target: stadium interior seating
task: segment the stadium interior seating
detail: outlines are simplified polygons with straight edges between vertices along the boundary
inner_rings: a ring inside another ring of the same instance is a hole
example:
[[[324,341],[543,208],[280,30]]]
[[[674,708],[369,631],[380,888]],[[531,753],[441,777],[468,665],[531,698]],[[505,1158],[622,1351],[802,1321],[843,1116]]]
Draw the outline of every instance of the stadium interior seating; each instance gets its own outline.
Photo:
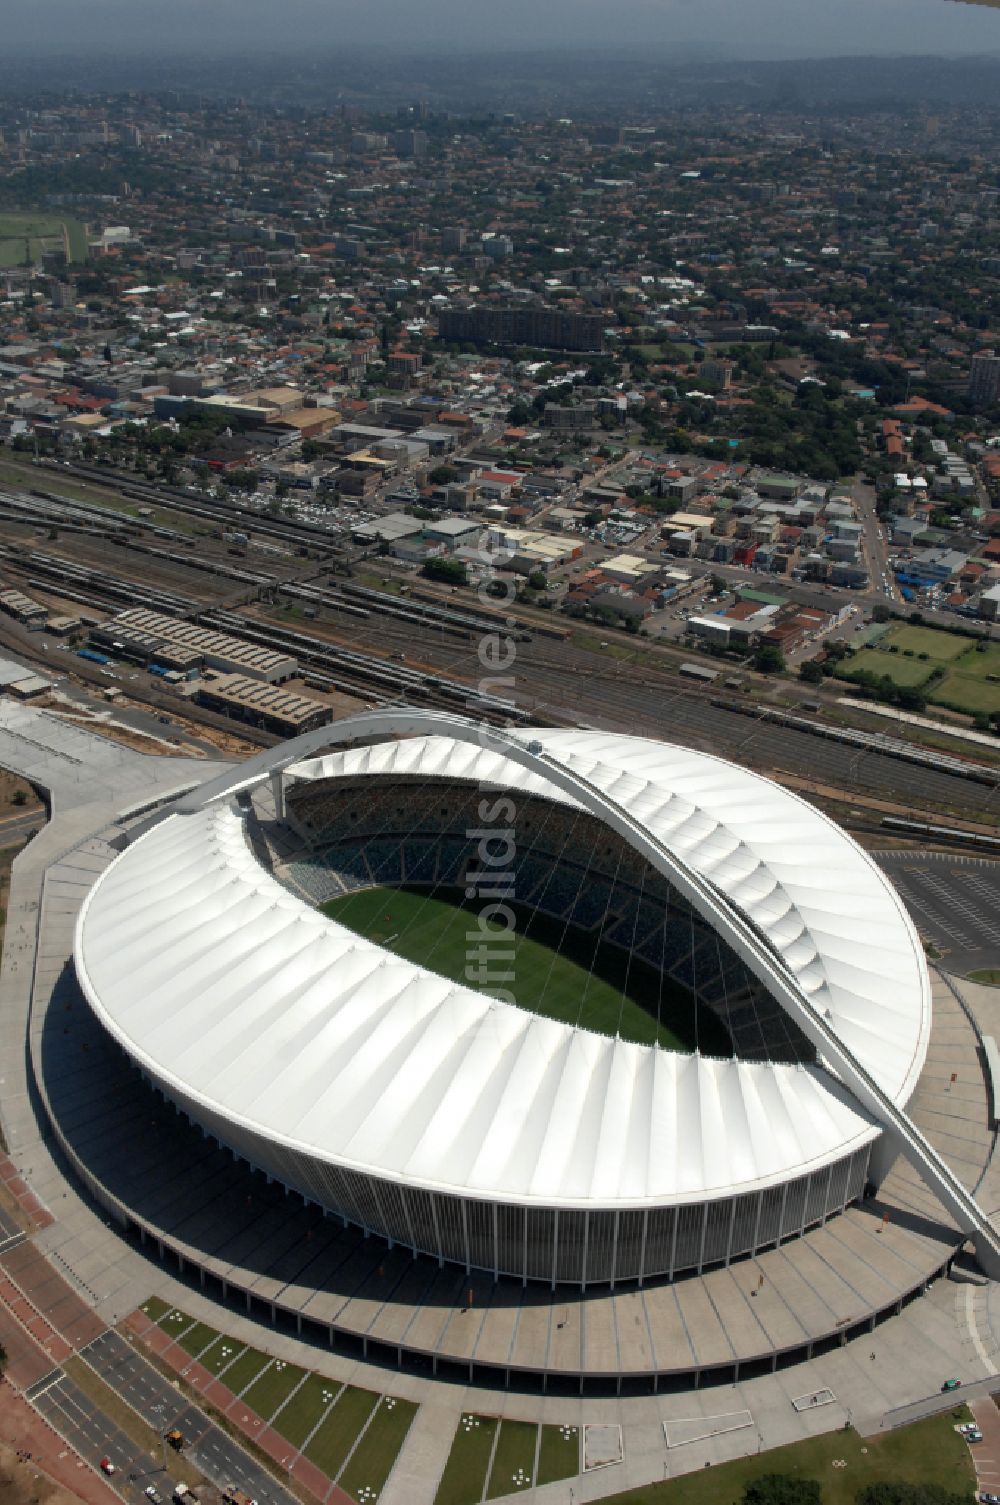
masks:
[[[364,886],[417,886],[440,891],[463,889],[482,870],[511,874],[511,897],[523,908],[537,910],[593,938],[593,944],[615,946],[638,957],[683,989],[724,1024],[737,1057],[750,1060],[804,1061],[813,1059],[812,1049],[799,1030],[742,961],[700,917],[664,877],[593,816],[536,796],[519,795],[508,848],[493,826],[494,843],[480,846],[482,789],[463,783],[369,776],[362,783],[343,778],[291,787],[288,797],[288,819],[302,841],[297,855],[275,869],[278,879],[317,906]]]

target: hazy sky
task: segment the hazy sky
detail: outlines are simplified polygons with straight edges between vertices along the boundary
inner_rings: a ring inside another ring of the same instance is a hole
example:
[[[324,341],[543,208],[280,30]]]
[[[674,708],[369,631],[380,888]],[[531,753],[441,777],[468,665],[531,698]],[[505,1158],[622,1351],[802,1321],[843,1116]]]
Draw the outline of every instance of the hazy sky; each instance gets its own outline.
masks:
[[[703,47],[727,56],[778,57],[888,53],[1000,55],[1000,10],[951,0],[165,0],[0,0],[4,49],[14,52],[196,53],[257,50],[306,51],[357,43],[418,51],[493,48],[516,51],[536,46],[571,48],[607,44],[619,51]]]

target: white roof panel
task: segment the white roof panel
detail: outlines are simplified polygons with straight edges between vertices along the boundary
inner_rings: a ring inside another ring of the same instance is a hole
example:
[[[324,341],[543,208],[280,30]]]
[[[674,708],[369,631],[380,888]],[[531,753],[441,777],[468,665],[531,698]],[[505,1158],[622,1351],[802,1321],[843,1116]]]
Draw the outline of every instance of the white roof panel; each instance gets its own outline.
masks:
[[[104,1025],[162,1086],[225,1121],[328,1162],[456,1194],[557,1206],[644,1206],[746,1191],[832,1162],[874,1137],[872,1121],[823,1068],[716,1060],[642,1046],[553,1022],[463,987],[391,955],[311,909],[266,872],[248,846],[239,812],[221,799],[189,814],[172,814],[137,839],[98,879],[80,916],[76,954],[80,980]],[[615,798],[655,836],[743,910],[781,956],[801,989],[897,1103],[907,1101],[924,1060],[930,1023],[930,991],[921,945],[895,891],[871,859],[823,815],[770,781],[708,755],[643,739],[586,731],[531,730],[516,734]],[[506,786],[573,803],[541,775],[472,744],[434,735],[338,751],[289,768],[297,780],[408,773]]]

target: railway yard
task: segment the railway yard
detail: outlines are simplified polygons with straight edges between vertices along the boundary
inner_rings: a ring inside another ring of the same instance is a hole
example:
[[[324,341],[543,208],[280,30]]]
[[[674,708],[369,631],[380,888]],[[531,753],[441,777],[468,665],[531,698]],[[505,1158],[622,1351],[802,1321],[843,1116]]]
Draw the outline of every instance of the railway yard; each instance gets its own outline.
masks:
[[[656,736],[725,756],[776,775],[819,803],[869,802],[851,813],[859,830],[879,827],[873,803],[898,819],[914,807],[946,826],[949,820],[987,837],[1000,818],[1000,754],[986,747],[937,741],[896,723],[890,737],[875,717],[828,700],[801,703],[799,685],[746,673],[701,684],[678,673],[690,651],[653,649],[621,634],[602,644],[536,610],[516,608],[513,617],[410,576],[389,575],[382,559],[354,547],[348,535],[284,517],[248,515],[225,502],[83,467],[25,470],[25,486],[0,485],[0,570],[6,582],[61,610],[96,621],[137,605],[295,656],[301,678],[290,687],[328,702],[337,716],[359,705],[408,703],[454,710],[500,723],[583,724]],[[0,620],[0,646],[92,685],[107,687],[108,670],[57,651],[59,645],[5,617]],[[511,637],[515,656],[506,683],[485,685],[477,651],[483,636],[498,629]],[[124,693],[137,704],[179,712],[178,694],[145,673],[128,673]],[[225,718],[183,701],[183,717],[194,724],[225,726]],[[274,740],[256,728],[239,726],[250,743]]]

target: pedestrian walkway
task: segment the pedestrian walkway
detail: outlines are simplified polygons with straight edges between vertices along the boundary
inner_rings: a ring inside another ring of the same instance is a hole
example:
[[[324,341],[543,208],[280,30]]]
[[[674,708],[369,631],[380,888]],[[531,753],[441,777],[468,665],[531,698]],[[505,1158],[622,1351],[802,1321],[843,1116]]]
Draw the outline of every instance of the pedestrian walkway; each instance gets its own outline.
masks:
[[[9,1198],[13,1199],[28,1228],[38,1231],[51,1225],[54,1220],[52,1216],[27,1185],[8,1156],[0,1154],[0,1185]]]
[[[974,1400],[969,1406],[973,1417],[983,1434],[982,1442],[969,1445],[976,1471],[977,1488],[982,1491],[1000,1494],[1000,1413],[992,1397]]]

